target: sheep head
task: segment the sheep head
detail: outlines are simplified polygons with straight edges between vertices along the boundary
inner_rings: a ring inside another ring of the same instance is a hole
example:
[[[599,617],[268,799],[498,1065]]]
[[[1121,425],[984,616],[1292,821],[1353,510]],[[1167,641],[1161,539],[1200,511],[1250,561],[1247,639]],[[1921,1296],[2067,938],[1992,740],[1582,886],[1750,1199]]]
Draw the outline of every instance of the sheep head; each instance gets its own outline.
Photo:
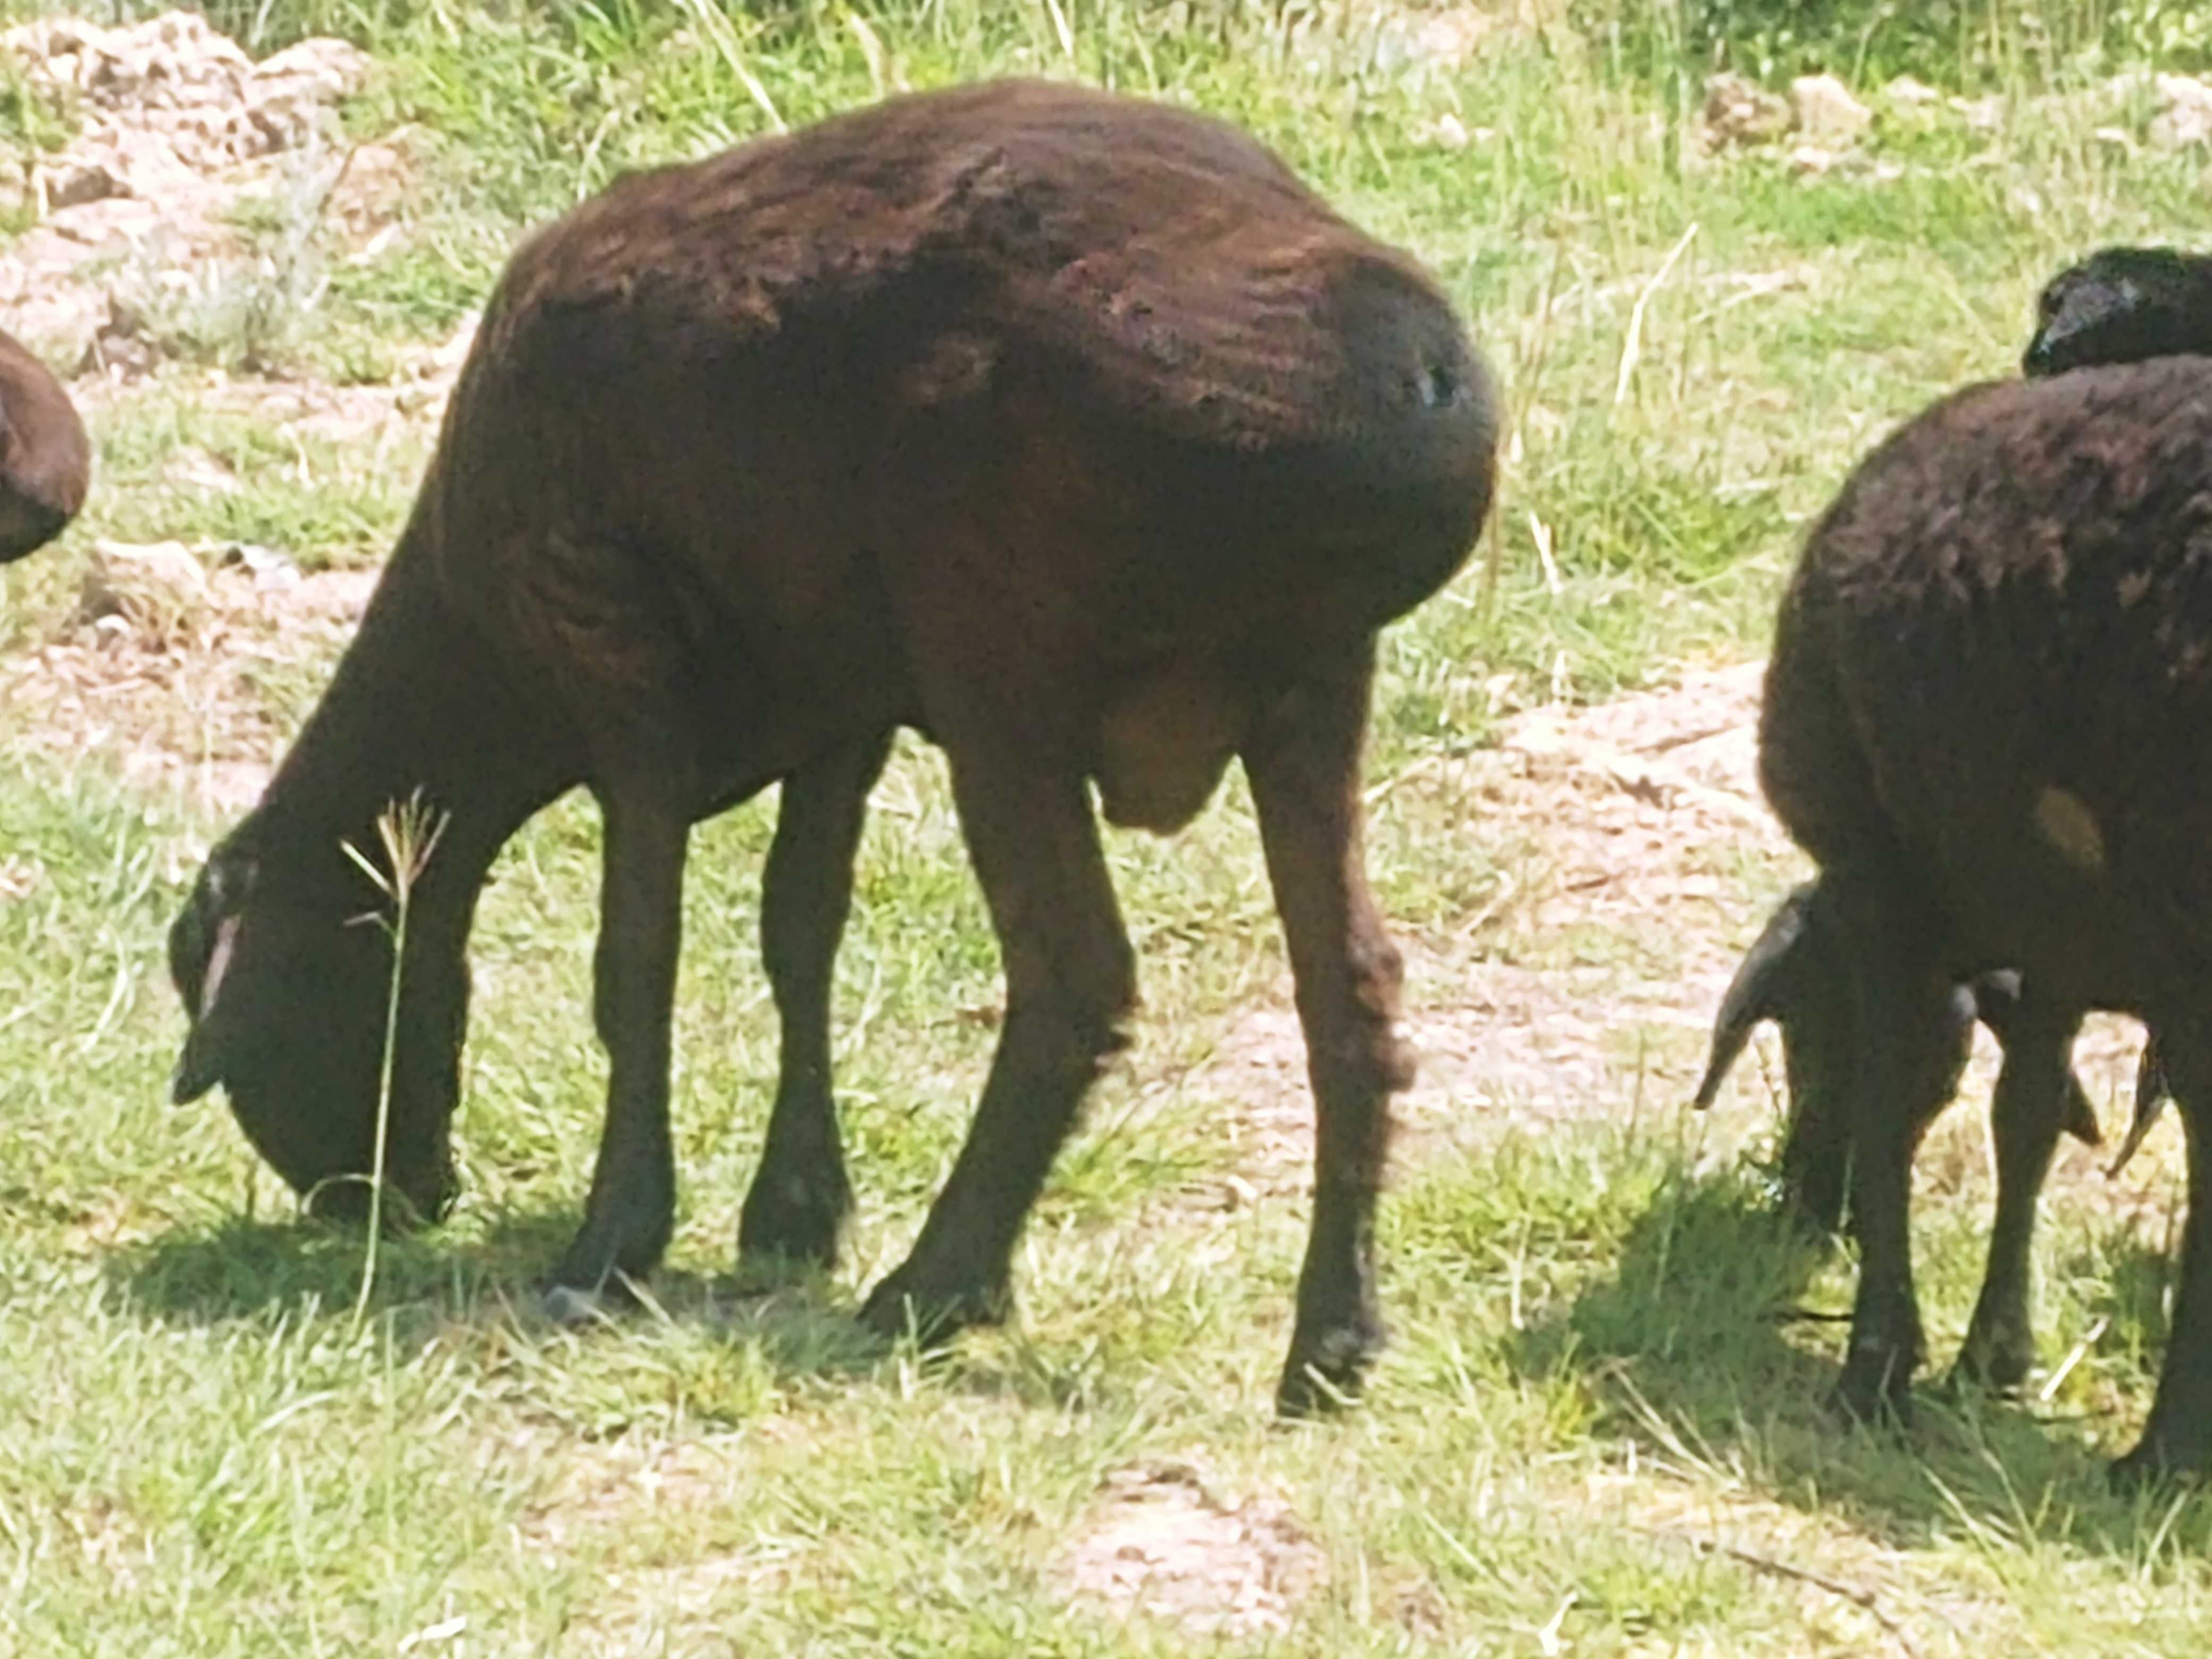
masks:
[[[1694,1100],[1699,1109],[1708,1108],[1758,1024],[1771,1019],[1780,1029],[1790,1102],[1779,1164],[1783,1203],[1788,1211],[1824,1231],[1841,1224],[1851,1138],[1847,1094],[1854,1059],[1852,990],[1841,955],[1823,915],[1819,884],[1810,882],[1794,890],[1776,909],[1728,987],[1715,1026],[1710,1060]]]
[[[334,900],[327,883],[294,890],[234,839],[210,857],[168,935],[169,969],[191,1024],[173,1080],[173,1098],[187,1103],[222,1083],[234,1115],[252,1146],[319,1216],[364,1218],[373,1169],[392,969],[392,939],[356,893]],[[459,934],[434,926],[410,925],[402,979],[383,1166],[388,1184],[423,1221],[442,1217],[457,1189],[448,1139],[466,1019],[468,978]]]
[[[2023,356],[2023,371],[2030,379],[2048,376],[2087,365],[2131,362],[2166,355],[2212,353],[2212,259],[2163,248],[2106,248],[2062,271],[2045,286],[2039,298],[2037,330]]]

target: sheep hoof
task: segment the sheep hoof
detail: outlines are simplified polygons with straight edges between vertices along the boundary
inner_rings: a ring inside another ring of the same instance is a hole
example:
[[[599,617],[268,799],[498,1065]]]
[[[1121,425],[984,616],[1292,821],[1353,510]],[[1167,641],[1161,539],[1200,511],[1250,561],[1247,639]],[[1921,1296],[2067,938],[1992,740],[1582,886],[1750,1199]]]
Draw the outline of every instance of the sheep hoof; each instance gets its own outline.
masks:
[[[594,1288],[556,1282],[544,1291],[540,1304],[544,1315],[553,1322],[572,1328],[611,1319],[636,1305],[635,1298],[627,1291],[620,1277],[615,1275]]]
[[[859,1316],[861,1324],[878,1335],[893,1340],[909,1334],[925,1349],[943,1346],[967,1328],[1005,1323],[1012,1310],[1011,1290],[1002,1285],[996,1290],[972,1285],[934,1291],[915,1282],[921,1277],[902,1266],[880,1282],[865,1301]]]
[[[1860,1367],[1849,1365],[1830,1396],[1831,1409],[1847,1421],[1869,1427],[1903,1431],[1911,1428],[1912,1413],[1907,1368],[1896,1365]]]
[[[2013,1394],[2022,1387],[2033,1368],[2034,1350],[2023,1333],[2014,1332],[1979,1340],[1971,1332],[1946,1382],[1954,1395],[1972,1389],[1997,1394]]]
[[[544,1292],[541,1306],[546,1316],[556,1324],[580,1326],[592,1322],[602,1315],[601,1298],[596,1291],[556,1284]]]
[[[2195,1456],[2180,1448],[2171,1447],[2155,1429],[2149,1431],[2134,1449],[2112,1462],[2107,1468],[2107,1480],[2113,1492],[2124,1496],[2181,1484],[2200,1484],[2212,1471],[2212,1458],[2201,1449]]]
[[[834,1182],[756,1182],[741,1213],[738,1242],[738,1259],[742,1270],[781,1276],[796,1268],[834,1269],[843,1227],[854,1207],[851,1188],[841,1172]]]
[[[1361,1322],[1334,1329],[1315,1341],[1295,1340],[1276,1391],[1277,1415],[1288,1420],[1302,1420],[1326,1415],[1358,1401],[1363,1393],[1365,1373],[1386,1340],[1378,1323]]]

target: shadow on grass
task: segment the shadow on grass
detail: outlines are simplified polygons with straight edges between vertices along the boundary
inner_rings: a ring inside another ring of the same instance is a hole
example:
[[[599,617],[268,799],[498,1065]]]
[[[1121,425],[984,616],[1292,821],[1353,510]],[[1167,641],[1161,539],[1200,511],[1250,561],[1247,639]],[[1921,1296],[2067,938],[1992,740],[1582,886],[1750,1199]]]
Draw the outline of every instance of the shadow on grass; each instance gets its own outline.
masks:
[[[359,1296],[365,1255],[363,1229],[304,1218],[269,1220],[234,1215],[202,1228],[183,1227],[115,1253],[105,1270],[108,1291],[141,1316],[169,1324],[209,1326],[240,1322],[343,1316]],[[556,1328],[540,1301],[546,1274],[572,1237],[580,1218],[571,1208],[550,1207],[504,1212],[472,1231],[434,1230],[384,1240],[368,1306],[404,1357],[459,1325]],[[634,1305],[611,1299],[603,1334],[617,1340],[624,1327],[655,1321],[704,1329],[759,1348],[773,1369],[791,1375],[860,1374],[873,1369],[893,1348],[855,1322],[850,1302],[818,1274],[731,1277],[663,1267],[645,1282]]]
[[[1778,1216],[1746,1178],[1671,1177],[1629,1231],[1611,1272],[1516,1340],[1510,1360],[1524,1376],[1579,1376],[1613,1431],[1630,1435],[1659,1458],[1727,1486],[1747,1486],[1805,1509],[1844,1510],[1898,1547],[1913,1547],[1968,1527],[1994,1539],[2051,1541],[2139,1558],[2160,1534],[2183,1551],[2212,1551],[2212,1493],[2200,1493],[2175,1510],[2174,1492],[2115,1496],[2106,1480],[2106,1461],[2134,1431],[2108,1420],[1948,1385],[1949,1351],[1938,1350],[1915,1394],[1910,1428],[1875,1429],[1850,1425],[1829,1406],[1848,1327],[1841,1319],[1808,1318],[1805,1302],[1835,1247],[1810,1239]],[[2099,1245],[2093,1263],[2110,1298],[2108,1337],[2125,1333],[2118,1351],[2147,1366],[2139,1390],[2146,1404],[2163,1347],[2163,1261],[2130,1236]],[[1846,1297],[1856,1264],[1842,1262]]]

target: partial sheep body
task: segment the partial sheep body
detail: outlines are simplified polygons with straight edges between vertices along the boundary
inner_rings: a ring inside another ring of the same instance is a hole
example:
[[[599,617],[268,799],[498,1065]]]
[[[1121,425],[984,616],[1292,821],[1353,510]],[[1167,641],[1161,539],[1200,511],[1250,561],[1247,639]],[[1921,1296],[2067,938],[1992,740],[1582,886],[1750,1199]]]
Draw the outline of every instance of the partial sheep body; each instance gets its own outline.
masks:
[[[2212,687],[2212,373],[2179,358],[1969,390],[1942,401],[1884,442],[1856,471],[1811,536],[1782,605],[1760,723],[1761,782],[1783,823],[1819,864],[1823,893],[1844,939],[1860,1035],[1850,1111],[1856,1141],[1849,1188],[1863,1262],[1840,1400],[1862,1415],[1900,1407],[1923,1344],[1911,1286],[1907,1211],[1910,1150],[1954,1039],[1954,986],[1992,968],[2018,970],[2029,1028],[2069,1038],[2082,1008],[2126,1011],[2151,1023],[2196,1154],[2212,1103],[2212,1039],[2200,989],[2212,940],[2212,889],[2201,854],[2211,815]],[[2157,1401],[2142,1443],[2120,1465],[2126,1474],[2212,1468],[2212,1159],[2192,1154],[2180,1294]],[[2022,1058],[2014,1034],[2021,1117],[2047,1145],[2064,1119],[2066,1048]]]
[[[1856,1052],[1847,972],[1837,928],[1822,923],[1819,881],[1805,884],[1779,907],[1747,957],[1717,1019],[1713,1052],[1697,1103],[1707,1107],[1753,1024],[1771,1018],[1781,1024],[1792,1103],[1779,1159],[1785,1202],[1799,1215],[1832,1231],[1844,1216],[1844,1183],[1853,1150],[1853,1126],[1834,1111]],[[1970,1020],[1978,1013],[1998,1036],[2005,1055],[1990,1103],[1999,1191],[1987,1271],[1958,1363],[1963,1373],[2003,1388],[2016,1385],[2033,1365],[2033,1345],[2027,1310],[2034,1210],[2062,1129],[2092,1146],[2101,1139],[2093,1111],[2069,1066],[2062,1080],[2068,1101],[2063,1124],[2035,1110],[2021,1117],[2014,1103],[2043,1098],[2052,1080],[2023,1077],[2021,1067],[2069,1053],[2085,1012],[2024,994],[2018,975],[2007,970],[1959,988],[1958,1046],[1952,1079],[1930,1109],[1950,1099],[1965,1056]],[[2105,249],[2058,272],[2039,294],[2037,329],[2022,358],[2028,378],[2212,349],[2212,259],[2166,249],[2121,247]],[[2158,1115],[2165,1092],[2154,1042],[2147,1042],[2137,1076],[2135,1121],[2112,1168],[2118,1173]]]
[[[392,1107],[392,1182],[426,1212],[448,1203],[469,919],[489,859],[531,813],[578,783],[599,798],[606,830],[594,1017],[611,1062],[607,1119],[583,1226],[555,1273],[562,1306],[655,1265],[673,1224],[668,1038],[689,825],[782,779],[787,787],[763,892],[763,956],[787,1036],[782,1079],[741,1234],[747,1249],[823,1257],[849,1202],[828,1075],[828,988],[868,792],[898,725],[918,726],[947,752],[962,827],[1003,950],[1007,1012],[974,1128],[908,1258],[867,1301],[872,1324],[938,1334],[1003,1312],[1018,1232],[1094,1074],[1124,1042],[1135,981],[1086,790],[1113,821],[1172,831],[1200,808],[1231,758],[1245,765],[1286,933],[1319,1114],[1316,1213],[1280,1401],[1295,1410],[1353,1385],[1379,1336],[1371,1224],[1393,1092],[1409,1079],[1398,1022],[1401,970],[1362,872],[1358,778],[1376,633],[1459,568],[1488,509],[1495,433],[1488,378],[1447,302],[1412,260],[1352,229],[1245,135],[1187,111],[1074,88],[1018,81],[902,99],[698,163],[626,179],[527,242],[489,304],[412,516],[335,678],[255,811],[216,849],[172,935],[172,970],[193,1018],[176,1092],[223,1084],[248,1137],[298,1189],[369,1168],[384,963],[339,845],[419,785],[451,821],[415,902]]]
[[[66,392],[43,363],[10,335],[0,331],[0,564],[21,558],[57,537],[82,507],[89,480],[90,447],[82,421]]]

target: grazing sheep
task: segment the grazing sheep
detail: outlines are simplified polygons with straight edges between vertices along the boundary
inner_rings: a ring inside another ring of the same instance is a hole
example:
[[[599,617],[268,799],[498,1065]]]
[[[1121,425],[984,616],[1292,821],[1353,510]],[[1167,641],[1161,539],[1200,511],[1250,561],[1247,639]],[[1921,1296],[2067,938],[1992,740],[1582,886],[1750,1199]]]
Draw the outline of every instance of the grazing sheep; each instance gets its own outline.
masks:
[[[1844,966],[1835,957],[1835,928],[1817,925],[1819,882],[1801,886],[1777,910],[1732,982],[1716,1024],[1712,1054],[1695,1103],[1706,1109],[1757,1022],[1771,1018],[1781,1024],[1792,1106],[1779,1161],[1785,1204],[1826,1231],[1840,1224],[1851,1145],[1850,1125],[1834,1115],[1838,1057],[1853,1054]],[[2034,1209],[2062,1129],[2092,1146],[2101,1141],[2094,1114],[2069,1068],[2064,1119],[2018,1116],[2012,1102],[2042,1098],[2050,1080],[2026,1081],[2017,1070],[2028,1056],[2067,1054],[2085,1010],[2051,1007],[2040,998],[2023,998],[2017,974],[1987,975],[1957,993],[1957,1056],[1936,1109],[1954,1093],[1972,1018],[1978,1012],[2006,1051],[1990,1107],[1998,1170],[1997,1212],[1984,1280],[1959,1360],[1964,1373],[2001,1387],[2016,1386],[2032,1366],[2034,1352],[2027,1314]],[[2212,348],[2212,259],[2166,249],[2106,248],[2058,273],[2039,295],[2038,328],[2023,356],[2028,378]],[[2125,1164],[2157,1116],[2166,1094],[2152,1041],[2139,1066],[2135,1121],[2112,1170]]]
[[[82,506],[88,479],[91,455],[86,433],[68,394],[44,364],[12,337],[0,331],[0,564],[23,557],[58,536]]]
[[[1955,1044],[1954,986],[1996,967],[2018,970],[2029,1028],[2069,1034],[2073,1011],[2101,1007],[2146,1019],[2191,1141],[2189,1210],[2171,1341],[2143,1440],[2117,1468],[2122,1476],[2212,1469],[2212,1019],[2199,991],[2212,949],[2212,899],[2201,849],[2212,824],[2212,753],[2197,754],[2212,724],[2212,372],[2195,359],[2174,358],[1970,389],[1937,403],[1862,463],[1812,533],[1782,604],[1759,728],[1761,783],[1779,818],[1815,861],[1851,981],[1858,1052],[1847,1113],[1855,1139],[1849,1191],[1863,1261],[1839,1401],[1862,1417],[1901,1407],[1923,1346],[1911,1275],[1908,1209],[1910,1152]],[[2021,1097],[2005,1109],[2046,1124],[2063,1118],[2064,1047],[2023,1060],[2017,1020],[2010,1051]]]
[[[1378,629],[1437,589],[1462,562],[1489,507],[1496,433],[1490,380],[1444,298],[1411,259],[1354,230],[1249,137],[1184,110],[1069,87],[1011,81],[910,97],[617,184],[527,241],[493,293],[413,513],[332,682],[255,809],[212,854],[171,934],[172,972],[191,1018],[173,1090],[186,1100],[222,1081],[246,1135],[294,1188],[351,1208],[372,1159],[387,963],[375,930],[345,926],[373,895],[339,851],[417,787],[450,817],[413,900],[390,1107],[388,1178],[420,1212],[438,1214],[454,1192],[448,1141],[466,1010],[465,935],[489,860],[531,814],[579,783],[599,799],[605,827],[594,1018],[611,1063],[607,1115],[582,1228],[554,1273],[558,1311],[655,1265],[673,1224],[668,1075],[684,860],[692,823],[786,781],[763,902],[764,955],[789,1047],[744,1231],[748,1248],[821,1255],[848,1200],[829,1087],[827,991],[866,797],[894,727],[917,726],[945,750],[963,833],[1003,951],[1008,1007],[972,1132],[908,1258],[866,1301],[871,1326],[938,1336],[1004,1313],[1018,1233],[1095,1074],[1124,1042],[1135,981],[1086,787],[1111,822],[1170,833],[1200,811],[1231,758],[1243,760],[1286,936],[1318,1110],[1316,1208],[1279,1403],[1296,1412],[1354,1387],[1379,1340],[1371,1232],[1393,1093],[1410,1077],[1399,1021],[1401,967],[1364,877],[1358,778]]]
[[[2081,1015],[2057,1024],[2042,1021],[2043,1005],[2025,997],[2018,974],[1996,970],[1951,988],[1948,1046],[1929,1060],[1940,1071],[1911,1091],[1929,1114],[1912,1131],[1909,1144],[1916,1149],[1934,1115],[1953,1098],[1967,1059],[1972,1025],[1978,1017],[1997,1038],[2006,1057],[1990,1107],[1999,1175],[1997,1207],[1984,1280],[1957,1364],[1963,1375],[1996,1387],[2013,1388],[2026,1378],[2035,1358],[2028,1312],[2032,1237],[2036,1201],[2061,1129],[2093,1146],[2102,1140],[2094,1112],[2064,1058]],[[1711,1057],[1693,1103],[1707,1109],[1758,1023],[1771,1018],[1781,1029],[1790,1110],[1778,1167],[1786,1211],[1825,1232],[1842,1225],[1853,1142],[1849,1094],[1858,1052],[1848,965],[1822,882],[1801,884],[1779,905],[1727,988],[1715,1025]],[[2063,1115],[2053,1120],[2036,1109],[2042,1097],[2021,1068],[2055,1054],[2063,1087]]]
[[[2047,283],[2039,297],[2037,329],[2023,356],[2023,372],[2033,379],[2093,364],[2131,362],[2165,355],[2212,353],[2212,258],[2163,248],[2115,247],[2100,251],[2062,271]]]

